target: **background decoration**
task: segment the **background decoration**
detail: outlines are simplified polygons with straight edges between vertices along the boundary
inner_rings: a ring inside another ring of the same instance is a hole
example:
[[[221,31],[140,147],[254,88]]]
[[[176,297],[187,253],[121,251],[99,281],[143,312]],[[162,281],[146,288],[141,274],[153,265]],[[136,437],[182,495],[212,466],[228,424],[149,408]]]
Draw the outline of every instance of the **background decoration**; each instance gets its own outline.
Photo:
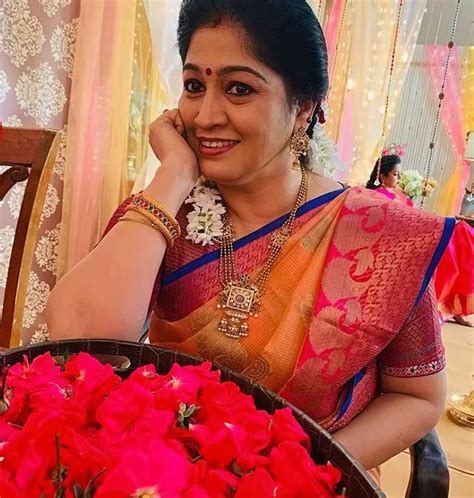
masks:
[[[448,47],[445,59],[445,63],[441,80],[441,86],[438,95],[438,105],[429,147],[428,159],[426,169],[426,177],[428,178],[432,169],[433,155],[433,150],[436,144],[435,142],[437,137],[442,105],[446,95],[445,93],[445,89],[450,68],[450,61],[452,57],[454,48],[454,39],[459,13],[460,4],[462,0],[457,0],[457,3],[452,24],[450,39],[447,46]],[[453,104],[457,105],[456,109],[460,110],[460,104],[456,90],[456,84],[450,84],[448,90],[451,90],[449,94]],[[464,149],[462,142],[459,138],[455,139],[455,146],[461,147],[463,153]],[[437,83],[438,75],[435,69],[433,69],[433,81]],[[438,67],[435,62],[431,64],[432,69]],[[456,126],[455,132],[459,131],[459,126]],[[460,120],[456,120],[459,124],[460,124]]]
[[[48,188],[33,264],[30,275],[28,293],[24,313],[22,339],[26,345],[32,336],[38,341],[47,337],[43,313],[48,295],[57,279],[57,257],[62,214],[62,200],[65,159],[65,145],[72,71],[77,37],[79,3],[68,0],[3,0],[0,5],[0,118],[4,126],[47,127],[65,131],[54,167],[51,183]],[[7,274],[14,234],[20,211],[25,185],[17,183],[0,204],[0,307],[3,302]],[[0,173],[6,168],[0,165]]]
[[[49,292],[58,278],[95,246],[111,213],[124,197],[145,187],[160,164],[147,144],[148,124],[165,108],[176,106],[181,90],[181,65],[177,51],[176,29],[180,0],[138,0],[79,2],[68,0],[0,0],[0,118],[5,126],[51,127],[64,132],[42,218],[25,311],[23,342],[42,340],[47,333],[43,312]],[[331,169],[329,161],[323,161],[323,170],[353,184],[364,184],[383,147],[380,130],[385,130],[385,143],[404,143],[403,170],[416,170],[423,176],[427,176],[427,149],[433,131],[424,123],[435,123],[439,112],[435,147],[429,150],[429,171],[441,186],[424,200],[424,209],[456,215],[471,170],[462,157],[467,130],[474,130],[474,8],[469,0],[308,0],[324,27],[329,53],[330,89],[325,133],[338,144],[339,166]],[[4,289],[13,235],[22,200],[22,186],[18,184],[0,204],[0,295]],[[327,159],[332,145],[322,137],[319,150]],[[455,31],[452,24],[457,14],[458,21]],[[443,99],[438,98],[443,83]],[[449,70],[445,72],[449,52]]]
[[[347,164],[346,178],[352,184],[365,184],[384,145],[380,141],[385,114],[386,130],[390,130],[399,102],[400,94],[414,51],[426,5],[426,0],[405,0],[400,12],[399,29],[396,29],[400,3],[388,0],[356,2],[347,0],[344,26],[331,78],[333,83],[329,100],[328,134],[337,141],[341,160]],[[397,47],[392,65],[395,42]],[[342,8],[334,3],[333,9]],[[332,11],[328,26],[331,25]],[[387,102],[389,96],[389,104],[386,112]]]

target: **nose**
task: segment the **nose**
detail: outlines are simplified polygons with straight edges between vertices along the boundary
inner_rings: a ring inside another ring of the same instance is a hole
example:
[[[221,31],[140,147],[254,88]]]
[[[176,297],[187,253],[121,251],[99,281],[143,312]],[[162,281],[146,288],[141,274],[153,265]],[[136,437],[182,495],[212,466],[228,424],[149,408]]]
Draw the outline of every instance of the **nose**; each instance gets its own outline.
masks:
[[[215,92],[208,90],[203,96],[197,113],[194,119],[196,127],[203,129],[210,129],[212,128],[226,125],[228,121],[227,115],[225,111],[223,103],[219,97]]]

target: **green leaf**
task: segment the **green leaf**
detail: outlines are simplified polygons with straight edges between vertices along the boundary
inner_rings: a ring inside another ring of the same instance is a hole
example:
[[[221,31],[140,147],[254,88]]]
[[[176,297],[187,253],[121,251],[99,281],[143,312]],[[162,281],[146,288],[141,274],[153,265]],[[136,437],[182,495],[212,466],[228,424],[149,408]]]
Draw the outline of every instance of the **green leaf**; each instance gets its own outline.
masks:
[[[7,412],[9,408],[10,404],[9,400],[5,397],[4,398],[0,398],[0,415],[1,415]]]
[[[179,408],[177,415],[177,423],[178,427],[182,427],[188,429],[191,421],[191,417],[196,413],[199,408],[200,407],[193,404],[188,407],[185,403],[180,403]]]
[[[193,404],[188,407],[184,414],[185,417],[188,418],[192,417],[196,411],[200,408]]]
[[[78,483],[75,483],[74,482],[73,487],[74,498],[85,498],[84,490],[82,488]]]
[[[64,488],[60,488],[55,491],[54,498],[65,498],[65,490]]]
[[[89,481],[84,491],[84,498],[93,498],[94,495],[98,487],[97,482],[100,476],[101,476],[105,473],[107,469],[104,468]]]

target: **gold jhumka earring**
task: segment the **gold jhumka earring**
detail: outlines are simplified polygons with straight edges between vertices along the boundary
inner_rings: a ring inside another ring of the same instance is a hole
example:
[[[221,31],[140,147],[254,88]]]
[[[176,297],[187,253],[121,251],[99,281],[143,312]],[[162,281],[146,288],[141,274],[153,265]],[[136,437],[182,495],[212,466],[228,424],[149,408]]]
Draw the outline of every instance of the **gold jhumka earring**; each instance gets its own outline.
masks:
[[[310,139],[304,127],[300,127],[292,136],[290,140],[289,148],[291,153],[295,155],[296,161],[295,159],[294,167],[300,167],[300,156],[306,156],[309,147],[309,143]]]

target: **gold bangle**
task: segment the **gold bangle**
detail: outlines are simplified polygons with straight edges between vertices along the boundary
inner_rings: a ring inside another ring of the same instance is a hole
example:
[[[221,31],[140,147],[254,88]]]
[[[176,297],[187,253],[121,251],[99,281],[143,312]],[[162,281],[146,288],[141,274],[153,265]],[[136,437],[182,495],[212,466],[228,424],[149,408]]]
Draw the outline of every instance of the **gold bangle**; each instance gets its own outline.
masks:
[[[154,219],[153,221],[149,219],[142,214],[137,211],[133,211],[140,215],[141,218],[133,218],[125,216],[121,217],[118,221],[127,221],[139,223],[154,229],[156,231],[157,231],[164,237],[168,247],[172,247],[174,243],[173,239],[166,228],[162,225],[158,224]]]
[[[153,214],[142,208],[135,205],[131,205],[127,208],[127,212],[132,211],[137,213],[146,219],[156,230],[160,231],[165,238],[167,242],[168,246],[172,247],[175,239],[178,235],[172,232],[157,218]]]
[[[173,239],[178,238],[181,232],[179,225],[176,226],[170,222],[160,210],[156,207],[147,204],[143,204],[141,199],[137,198],[135,201],[126,208],[126,212],[133,211],[140,212],[143,216],[147,217],[151,221],[158,222],[165,227],[170,234]]]
[[[150,222],[146,219],[142,218],[143,219],[137,218],[133,218],[122,216],[124,217],[119,218],[119,222],[127,221],[139,223],[154,229],[155,230],[157,230],[157,228]]]
[[[164,206],[154,199],[145,195],[142,192],[138,195],[141,196],[144,200],[153,205],[157,207],[170,221],[175,227],[179,227],[179,224],[176,219],[175,216],[170,213]]]
[[[175,238],[181,234],[181,229],[179,224],[173,215],[160,204],[156,201],[147,197],[140,193],[134,196],[133,196],[131,205],[129,207],[133,206],[138,207],[143,209],[156,218],[160,220]]]

